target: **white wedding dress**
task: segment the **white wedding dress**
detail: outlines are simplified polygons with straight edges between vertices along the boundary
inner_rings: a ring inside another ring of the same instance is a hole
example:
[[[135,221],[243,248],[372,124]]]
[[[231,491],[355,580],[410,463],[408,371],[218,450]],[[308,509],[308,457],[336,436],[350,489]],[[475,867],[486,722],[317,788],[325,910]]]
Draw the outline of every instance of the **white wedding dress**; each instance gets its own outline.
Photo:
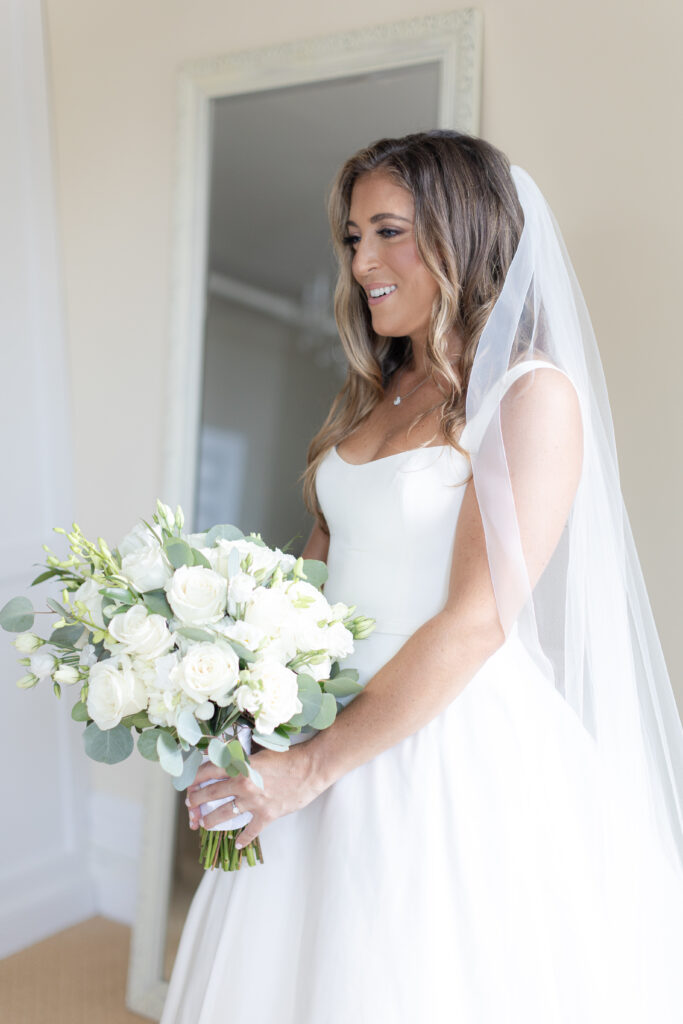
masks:
[[[490,657],[447,709],[422,729],[344,776],[304,809],[269,824],[260,834],[265,864],[231,873],[207,871],[191,904],[170,984],[162,1024],[621,1024],[679,1024],[683,1019],[683,894],[680,875],[656,850],[642,880],[633,879],[641,894],[638,935],[625,935],[605,910],[595,854],[601,813],[594,743],[568,705],[531,662],[514,629],[502,647]],[[446,600],[455,528],[465,487],[451,486],[468,477],[468,460],[449,446],[437,446],[352,465],[331,449],[318,469],[317,490],[330,530],[326,597],[356,604],[359,613],[376,617],[376,629],[347,660],[365,683]],[[625,811],[623,843],[635,826]]]

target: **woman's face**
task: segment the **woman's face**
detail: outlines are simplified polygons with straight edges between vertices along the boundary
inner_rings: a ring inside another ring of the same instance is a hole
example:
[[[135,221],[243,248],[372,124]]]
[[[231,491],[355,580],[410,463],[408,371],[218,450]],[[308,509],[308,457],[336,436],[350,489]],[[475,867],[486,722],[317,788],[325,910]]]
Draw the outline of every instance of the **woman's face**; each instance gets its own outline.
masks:
[[[353,253],[352,274],[363,290],[370,309],[373,327],[377,334],[390,337],[410,337],[413,342],[426,343],[427,332],[433,301],[439,290],[438,284],[422,261],[417,249],[414,234],[414,203],[411,193],[391,179],[385,170],[377,170],[363,174],[353,185],[346,239]],[[390,287],[392,291],[373,298],[370,292],[383,287]]]

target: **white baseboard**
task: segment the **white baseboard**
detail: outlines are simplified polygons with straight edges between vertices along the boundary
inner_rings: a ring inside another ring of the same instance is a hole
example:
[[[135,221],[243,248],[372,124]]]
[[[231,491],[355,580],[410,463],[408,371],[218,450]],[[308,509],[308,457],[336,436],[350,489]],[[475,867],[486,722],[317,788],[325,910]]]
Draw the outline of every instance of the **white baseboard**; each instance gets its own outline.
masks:
[[[42,865],[34,863],[28,868],[2,880],[0,887],[0,958],[13,954],[61,930],[88,918],[96,912],[93,889],[89,878],[84,855],[70,854],[48,860]]]

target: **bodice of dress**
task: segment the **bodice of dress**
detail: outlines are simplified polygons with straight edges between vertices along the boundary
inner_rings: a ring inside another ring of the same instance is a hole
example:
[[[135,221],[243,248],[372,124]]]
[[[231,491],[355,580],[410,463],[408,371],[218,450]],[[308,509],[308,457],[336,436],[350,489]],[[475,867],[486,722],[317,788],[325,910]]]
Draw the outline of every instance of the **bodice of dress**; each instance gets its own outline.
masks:
[[[455,529],[469,471],[469,459],[450,446],[439,446],[407,451],[359,465],[349,464],[332,448],[318,467],[316,482],[318,499],[330,529],[327,582],[324,589],[328,601],[354,603],[360,613],[376,618],[376,632],[409,635],[443,607],[447,596]]]
[[[409,450],[361,464],[350,464],[332,447],[317,468],[316,484],[318,499],[330,529],[328,572],[325,594],[328,600],[356,604],[359,613],[376,618],[375,632],[408,636],[444,607],[448,593],[456,526],[470,470],[470,459],[449,444]],[[512,367],[487,397],[477,417],[466,424],[459,443],[470,453],[477,449],[485,429],[504,392],[519,376],[535,368],[553,366],[547,362],[533,359]]]

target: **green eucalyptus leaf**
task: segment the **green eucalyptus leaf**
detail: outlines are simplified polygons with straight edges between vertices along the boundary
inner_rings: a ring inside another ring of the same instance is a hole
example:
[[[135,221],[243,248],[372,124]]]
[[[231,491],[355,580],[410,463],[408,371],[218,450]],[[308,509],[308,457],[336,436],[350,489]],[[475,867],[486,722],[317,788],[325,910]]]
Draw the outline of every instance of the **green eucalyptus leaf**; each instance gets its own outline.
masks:
[[[130,730],[121,724],[109,730],[102,730],[92,721],[84,730],[83,737],[86,754],[92,759],[99,762],[109,764],[116,764],[126,759],[133,750],[134,743]]]
[[[251,651],[239,642],[227,636],[225,638],[238,656],[240,658],[246,662],[249,663],[256,661],[258,657],[258,655]]]
[[[144,710],[122,718],[122,724],[129,728],[134,727],[138,729],[144,729],[150,726],[150,722],[147,714]]]
[[[21,596],[10,599],[3,607],[0,611],[0,624],[6,631],[15,632],[23,632],[30,629],[33,626],[35,613],[31,603],[26,597]]]
[[[216,541],[220,539],[233,540],[243,539],[244,533],[236,526],[228,524],[220,524],[212,527],[207,533],[205,546],[210,547],[215,545]]]
[[[255,742],[264,747],[279,752],[289,749],[290,745],[290,741],[274,732],[268,735],[264,735],[254,731],[252,737]]]
[[[174,632],[188,639],[199,641],[205,641],[212,642],[216,640],[215,636],[211,633],[198,627],[188,626],[175,628]]]
[[[184,760],[183,768],[181,774],[172,780],[173,785],[176,790],[181,791],[187,788],[194,780],[203,759],[201,751],[193,749]]]
[[[245,752],[239,740],[235,739],[228,742],[227,747],[230,752],[233,761],[245,761]]]
[[[180,776],[183,769],[183,758],[180,748],[169,732],[160,729],[157,739],[157,752],[159,756],[159,760],[162,768],[171,775],[175,777]]]
[[[61,616],[67,618],[71,618],[74,613],[50,596],[46,598],[46,603],[50,609],[54,611]]]
[[[204,554],[200,551],[195,548],[190,548],[193,558],[193,564],[202,566],[210,569],[212,568],[211,564]]]
[[[188,543],[180,538],[173,538],[164,545],[165,552],[168,558],[171,563],[176,569],[182,566],[192,566],[194,563],[194,558],[192,550]]]
[[[324,683],[325,692],[333,695],[336,697],[345,697],[359,692],[364,688],[350,674],[345,671],[338,674]]]
[[[82,635],[85,627],[80,623],[75,623],[56,628],[51,634],[48,642],[56,646],[67,648],[73,648]]]
[[[292,725],[301,726],[310,724],[320,711],[323,695],[319,683],[308,674],[302,672],[297,675],[298,683],[298,696],[303,706],[301,712],[293,716],[290,720]]]
[[[303,559],[303,569],[307,582],[318,588],[320,588],[326,581],[328,577],[328,569],[326,564],[322,561],[314,559]]]
[[[226,744],[218,738],[213,738],[209,744],[208,750],[209,760],[218,767],[226,769],[231,760],[231,756]]]
[[[138,750],[142,757],[151,761],[159,761],[159,757],[157,749],[157,740],[161,730],[154,728],[144,730],[139,736],[137,743]]]
[[[255,769],[249,764],[247,766],[250,779],[261,789],[264,790],[264,784],[263,779],[259,772]]]
[[[320,710],[317,716],[309,723],[313,728],[321,730],[326,728],[334,722],[337,712],[337,706],[335,697],[329,693],[325,693],[322,697],[322,702]]]
[[[160,614],[169,619],[173,617],[173,613],[167,599],[165,590],[162,588],[149,591],[142,594],[141,598],[145,606],[153,613]]]
[[[188,708],[181,710],[177,717],[177,730],[179,737],[194,745],[202,738],[202,731],[196,719]]]
[[[71,716],[74,721],[85,722],[89,720],[89,716],[86,703],[80,700],[72,707]]]

